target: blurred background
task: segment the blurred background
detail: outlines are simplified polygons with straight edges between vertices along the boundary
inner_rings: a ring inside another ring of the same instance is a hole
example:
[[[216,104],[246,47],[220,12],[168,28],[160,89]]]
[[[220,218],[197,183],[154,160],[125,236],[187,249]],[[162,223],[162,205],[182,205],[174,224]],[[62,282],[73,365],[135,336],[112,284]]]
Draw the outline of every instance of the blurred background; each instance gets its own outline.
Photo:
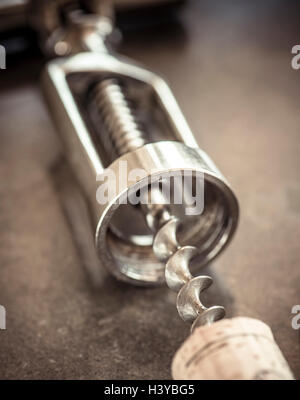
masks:
[[[300,44],[300,3],[295,0],[238,1],[206,0],[192,0],[145,10],[120,10],[116,21],[123,35],[119,52],[144,64],[167,79],[200,145],[213,159],[230,182],[240,202],[241,218],[235,238],[227,250],[205,271],[213,276],[214,284],[204,298],[207,303],[224,305],[229,316],[243,315],[261,319],[272,327],[275,337],[296,377],[300,378],[300,333],[291,326],[291,308],[300,302],[300,70],[294,70],[291,65],[293,45]],[[189,332],[189,327],[181,321],[174,306],[174,295],[167,289],[140,289],[116,282],[99,265],[93,246],[93,237],[86,223],[86,209],[79,190],[65,161],[59,139],[51,122],[40,91],[39,78],[46,60],[39,50],[35,34],[23,27],[22,12],[15,22],[7,18],[2,19],[0,42],[7,50],[7,67],[0,74],[0,304],[6,307],[7,329],[0,332],[0,379],[170,379],[170,365],[172,357]]]

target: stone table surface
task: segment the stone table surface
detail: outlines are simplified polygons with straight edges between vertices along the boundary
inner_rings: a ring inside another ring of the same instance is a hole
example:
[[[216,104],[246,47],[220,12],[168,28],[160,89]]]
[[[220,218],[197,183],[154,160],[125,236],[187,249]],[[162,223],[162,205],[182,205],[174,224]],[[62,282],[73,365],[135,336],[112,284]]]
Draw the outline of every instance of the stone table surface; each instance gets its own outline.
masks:
[[[230,247],[205,272],[214,276],[214,284],[204,298],[208,303],[225,305],[229,316],[243,315],[262,319],[272,327],[276,339],[297,378],[300,379],[300,355],[299,332],[291,328],[292,306],[300,303],[300,72],[291,68],[291,47],[300,42],[299,5],[292,1],[206,1],[190,1],[182,11],[177,22],[126,34],[121,51],[167,77],[200,145],[214,160],[235,189],[240,203],[241,217],[237,233]],[[95,254],[92,235],[86,223],[86,209],[69,169],[62,156],[60,144],[43,102],[38,82],[43,63],[39,57],[25,55],[19,61],[9,64],[6,71],[0,72],[0,302],[7,310],[7,329],[0,331],[0,379],[106,379],[137,379],[170,378],[170,364],[173,355],[190,330],[177,316],[173,294],[165,288],[145,289],[131,287],[115,281],[101,268]]]

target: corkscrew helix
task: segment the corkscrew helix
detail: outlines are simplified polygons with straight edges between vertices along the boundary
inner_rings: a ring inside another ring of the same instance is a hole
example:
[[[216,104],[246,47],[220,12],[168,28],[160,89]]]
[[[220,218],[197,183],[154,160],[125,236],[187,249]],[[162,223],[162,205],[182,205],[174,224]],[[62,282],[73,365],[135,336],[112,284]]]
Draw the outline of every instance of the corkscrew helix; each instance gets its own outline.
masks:
[[[200,297],[201,292],[209,287],[212,283],[212,278],[204,275],[193,277],[189,269],[189,263],[198,250],[195,246],[180,246],[176,238],[176,233],[179,222],[176,217],[170,215],[168,221],[162,224],[156,234],[153,245],[153,250],[157,257],[163,261],[166,261],[166,268],[165,272],[166,282],[169,288],[177,292],[177,309],[180,316],[184,321],[193,323],[192,329],[198,326],[210,324],[224,317],[225,313],[224,307],[220,306],[213,306],[206,308],[202,303]]]
[[[223,317],[225,312],[222,306],[205,307],[200,300],[201,292],[211,286],[212,280],[209,276],[192,276],[213,259],[229,244],[237,225],[238,217],[238,205],[235,195],[225,179],[205,152],[200,149],[171,91],[163,79],[135,63],[111,53],[105,43],[113,30],[112,20],[106,15],[77,15],[74,24],[63,28],[68,31],[62,38],[55,34],[51,34],[53,49],[69,49],[69,56],[51,61],[45,69],[43,80],[46,97],[55,122],[65,144],[66,153],[90,206],[91,214],[96,230],[96,246],[100,261],[117,279],[137,285],[155,286],[166,282],[171,289],[177,292],[177,309],[183,320],[193,322],[193,326],[209,324]],[[204,187],[204,208],[200,216],[187,216],[182,211],[183,205],[166,204],[162,191],[157,187],[149,186],[149,182],[158,183],[176,173],[190,173],[194,183],[201,181]],[[97,182],[107,178],[107,171],[121,183],[116,185],[116,179],[107,179],[107,196],[103,202],[97,195]],[[155,198],[155,202],[140,201],[134,206],[126,201],[131,195],[138,192]],[[143,176],[129,177],[132,170],[143,170]],[[191,267],[191,259],[196,260]]]

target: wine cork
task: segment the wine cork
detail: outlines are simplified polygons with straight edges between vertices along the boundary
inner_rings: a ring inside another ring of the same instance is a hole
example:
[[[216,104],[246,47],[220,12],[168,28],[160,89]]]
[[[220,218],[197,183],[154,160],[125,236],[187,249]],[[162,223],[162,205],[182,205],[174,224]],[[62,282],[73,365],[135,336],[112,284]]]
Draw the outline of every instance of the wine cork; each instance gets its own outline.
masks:
[[[274,339],[271,329],[264,323],[258,320],[241,317],[222,320],[208,326],[204,326],[197,328],[176,353],[172,363],[172,374],[174,379],[205,380],[290,380],[294,379],[291,371],[286,361]]]

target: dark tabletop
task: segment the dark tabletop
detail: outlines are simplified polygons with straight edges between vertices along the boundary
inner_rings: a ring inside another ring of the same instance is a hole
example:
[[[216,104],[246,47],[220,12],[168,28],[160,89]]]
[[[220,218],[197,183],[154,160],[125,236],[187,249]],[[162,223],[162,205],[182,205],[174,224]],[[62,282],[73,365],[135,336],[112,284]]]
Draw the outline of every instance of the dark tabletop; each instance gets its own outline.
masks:
[[[241,208],[241,218],[237,233],[231,245],[206,272],[214,277],[214,284],[204,298],[207,303],[225,305],[229,316],[243,315],[262,319],[272,327],[276,339],[297,378],[300,378],[300,355],[299,332],[291,327],[291,307],[300,303],[300,89],[300,72],[291,68],[291,47],[300,43],[299,6],[296,1],[236,1],[209,0],[191,2],[181,11],[179,21],[125,34],[121,51],[166,76],[200,145],[211,156],[235,189]],[[166,288],[152,289],[135,288],[114,281],[100,266],[93,248],[93,239],[86,222],[86,208],[70,171],[62,156],[60,144],[43,103],[38,84],[42,63],[38,56],[25,56],[17,62],[9,63],[6,71],[0,71],[0,303],[7,308],[7,329],[0,331],[0,378],[60,378],[126,378],[169,378],[171,357],[190,331],[177,315],[174,296]]]

